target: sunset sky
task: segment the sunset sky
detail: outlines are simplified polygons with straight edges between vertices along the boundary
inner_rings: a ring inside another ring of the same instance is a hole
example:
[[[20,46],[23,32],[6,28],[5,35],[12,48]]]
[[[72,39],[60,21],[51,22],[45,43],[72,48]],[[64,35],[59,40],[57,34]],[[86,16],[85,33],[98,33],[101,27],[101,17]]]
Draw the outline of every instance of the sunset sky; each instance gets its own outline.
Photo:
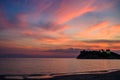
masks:
[[[110,48],[108,49],[119,51],[120,49],[120,0],[0,0],[0,57],[53,57],[74,57],[79,54],[78,53],[80,49],[105,49]]]

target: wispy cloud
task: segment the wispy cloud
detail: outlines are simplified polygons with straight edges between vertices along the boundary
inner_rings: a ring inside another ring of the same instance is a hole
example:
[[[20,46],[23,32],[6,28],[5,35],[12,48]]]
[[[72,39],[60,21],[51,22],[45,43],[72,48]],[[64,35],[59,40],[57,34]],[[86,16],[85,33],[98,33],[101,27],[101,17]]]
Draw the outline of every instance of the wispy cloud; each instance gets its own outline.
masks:
[[[24,51],[22,52],[28,52],[25,50],[30,50],[30,49],[34,50],[30,52],[34,53],[39,54],[39,51],[48,49],[58,49],[58,48],[62,49],[66,49],[71,47],[75,48],[88,49],[102,48],[119,49],[119,45],[120,45],[119,39],[120,25],[118,17],[114,14],[118,14],[116,10],[119,9],[118,0],[66,0],[23,0],[17,1],[19,0],[13,1],[9,1],[5,0],[0,2],[0,47],[6,49],[12,47],[10,48],[15,49],[17,50],[13,52],[16,52],[22,50]],[[47,51],[45,55],[41,54],[41,56],[43,56],[47,55],[52,56],[52,52],[50,55]],[[57,54],[54,53],[54,55],[58,56],[58,54],[61,56],[60,53]],[[88,17],[91,15],[95,17]],[[34,51],[36,48],[38,51]],[[67,56],[66,54],[63,56]]]

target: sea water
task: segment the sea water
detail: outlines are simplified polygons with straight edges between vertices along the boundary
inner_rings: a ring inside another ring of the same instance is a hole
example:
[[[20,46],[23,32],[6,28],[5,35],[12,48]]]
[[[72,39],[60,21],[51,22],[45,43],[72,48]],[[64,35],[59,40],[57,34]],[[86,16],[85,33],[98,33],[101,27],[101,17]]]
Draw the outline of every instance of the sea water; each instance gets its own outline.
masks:
[[[67,58],[0,58],[0,75],[5,74],[49,74],[66,73],[74,73],[78,72],[93,71],[107,70],[120,69],[120,60],[109,60],[105,59],[107,60],[95,59],[97,60],[93,59],[94,60],[90,59],[83,59]]]

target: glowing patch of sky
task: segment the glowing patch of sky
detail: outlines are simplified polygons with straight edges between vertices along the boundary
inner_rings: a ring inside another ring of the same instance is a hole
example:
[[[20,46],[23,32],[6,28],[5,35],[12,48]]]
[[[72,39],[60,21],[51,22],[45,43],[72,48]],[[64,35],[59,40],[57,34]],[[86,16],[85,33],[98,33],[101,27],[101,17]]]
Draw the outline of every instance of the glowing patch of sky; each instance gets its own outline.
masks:
[[[9,0],[0,0],[0,42],[2,46],[0,46],[0,48],[7,47],[18,48],[31,49],[37,49],[41,50],[61,48],[63,48],[61,49],[73,47],[74,48],[94,48],[99,45],[99,48],[104,48],[118,49],[119,47],[120,42],[119,44],[120,37],[119,39],[120,25],[120,15],[119,17],[120,11],[119,12],[120,7],[119,0]],[[113,46],[111,48],[109,44],[110,43],[110,41]],[[117,45],[114,43],[117,39]],[[99,40],[99,44],[95,43]],[[87,42],[85,41],[89,41],[89,43]]]

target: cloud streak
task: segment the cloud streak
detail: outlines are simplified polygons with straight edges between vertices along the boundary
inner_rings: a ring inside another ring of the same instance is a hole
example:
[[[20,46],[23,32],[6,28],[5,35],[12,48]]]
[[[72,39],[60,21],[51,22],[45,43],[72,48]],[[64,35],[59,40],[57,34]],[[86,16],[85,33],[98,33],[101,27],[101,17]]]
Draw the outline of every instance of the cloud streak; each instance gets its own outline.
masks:
[[[117,50],[120,49],[119,44],[120,46],[119,38],[120,26],[119,19],[114,15],[119,13],[117,13],[116,9],[119,9],[119,5],[117,5],[117,0],[105,0],[101,1],[95,0],[47,0],[30,0],[10,1],[5,0],[0,2],[0,46],[3,50],[7,49],[9,51],[5,51],[5,53],[10,53],[8,48],[17,49],[15,50],[17,51],[13,50],[14,53],[21,50],[25,53],[29,53],[31,52],[35,54],[39,54],[39,51],[44,50],[50,50],[51,53],[46,52],[45,55],[41,54],[39,55],[43,56],[47,56],[48,54],[49,58],[52,55],[59,56],[57,55],[63,56],[61,55],[67,56],[67,54],[63,51],[62,50],[71,48],[92,49],[99,49],[104,48],[104,49],[108,48]],[[60,52],[54,53],[53,55],[51,49],[53,50],[60,49]],[[75,54],[71,54],[69,57],[74,55]],[[32,49],[33,51],[29,50]],[[63,54],[60,53],[64,52]],[[89,17],[92,16],[94,17]],[[35,50],[37,49],[38,51]]]

